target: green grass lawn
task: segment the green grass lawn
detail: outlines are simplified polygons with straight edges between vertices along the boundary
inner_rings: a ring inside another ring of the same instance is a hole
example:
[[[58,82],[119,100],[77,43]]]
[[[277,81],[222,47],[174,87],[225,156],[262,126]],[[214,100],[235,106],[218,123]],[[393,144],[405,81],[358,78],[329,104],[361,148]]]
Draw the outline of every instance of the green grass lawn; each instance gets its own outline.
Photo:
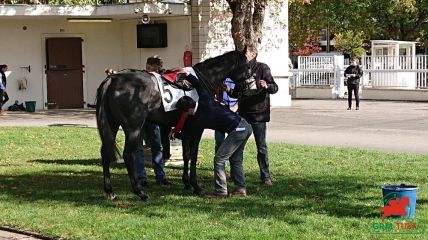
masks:
[[[49,127],[45,128],[0,128],[0,224],[24,230],[31,230],[47,236],[69,239],[415,239],[427,239],[426,234],[399,234],[407,231],[390,234],[373,234],[373,223],[380,223],[380,212],[375,209],[381,206],[382,197],[380,187],[385,184],[414,184],[419,186],[416,216],[418,232],[425,231],[427,226],[428,208],[427,204],[428,156],[422,155],[387,153],[354,149],[281,144],[269,144],[271,171],[275,181],[273,186],[260,186],[255,144],[251,141],[247,144],[244,159],[248,196],[223,199],[210,199],[193,195],[182,188],[180,168],[169,168],[165,171],[174,184],[170,189],[154,185],[153,170],[149,169],[150,186],[144,190],[150,195],[150,202],[143,202],[131,193],[129,181],[123,164],[111,165],[113,188],[120,198],[116,201],[109,201],[103,193],[102,174],[99,151],[100,144],[96,129]],[[198,168],[199,179],[206,194],[214,190],[213,173],[213,141],[204,140],[201,144],[200,153],[205,159]],[[385,221],[395,223],[397,219]]]

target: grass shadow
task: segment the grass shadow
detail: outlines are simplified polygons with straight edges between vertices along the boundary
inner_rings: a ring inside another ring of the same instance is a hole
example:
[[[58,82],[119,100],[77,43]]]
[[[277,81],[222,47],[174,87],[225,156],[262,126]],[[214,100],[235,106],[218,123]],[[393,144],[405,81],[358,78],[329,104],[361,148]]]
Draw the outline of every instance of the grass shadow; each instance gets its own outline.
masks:
[[[233,197],[225,199],[208,199],[204,197],[194,197],[183,193],[183,187],[181,183],[181,172],[177,171],[168,176],[174,181],[174,186],[169,189],[154,185],[144,189],[152,198],[151,202],[146,205],[161,207],[166,205],[172,211],[194,212],[201,214],[209,214],[215,217],[222,217],[225,213],[234,212],[241,216],[253,218],[269,218],[278,219],[293,224],[299,224],[302,220],[296,217],[296,213],[303,216],[313,214],[320,214],[343,218],[365,218],[372,217],[377,206],[371,206],[364,195],[359,193],[378,186],[364,183],[365,179],[355,177],[331,176],[320,176],[311,179],[306,177],[279,177],[273,186],[262,186],[257,183],[248,182],[248,190],[249,196],[245,198]],[[103,178],[100,167],[99,171],[88,170],[80,171],[70,171],[62,170],[31,174],[15,175],[4,176],[0,181],[3,194],[25,201],[32,202],[41,200],[73,203],[77,205],[91,205],[109,208],[117,208],[117,204],[106,199],[103,194]],[[124,201],[133,206],[129,210],[129,214],[142,214],[146,215],[155,214],[157,210],[150,210],[131,193],[129,180],[127,174],[112,174],[112,179],[114,190]],[[82,164],[97,165],[94,158],[93,160],[36,160],[41,163],[47,163],[54,162],[60,164],[71,161],[67,164]],[[208,186],[207,190],[212,191],[214,183],[212,177],[200,174],[199,181],[203,186]],[[247,179],[257,179],[258,172],[250,172]]]

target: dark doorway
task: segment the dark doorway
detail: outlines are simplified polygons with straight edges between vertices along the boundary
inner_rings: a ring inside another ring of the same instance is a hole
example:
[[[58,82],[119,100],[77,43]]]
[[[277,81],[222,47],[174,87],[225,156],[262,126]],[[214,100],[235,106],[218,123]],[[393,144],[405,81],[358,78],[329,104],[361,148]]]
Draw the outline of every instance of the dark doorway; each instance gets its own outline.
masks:
[[[83,75],[82,54],[82,38],[76,37],[72,37],[68,38],[50,38],[46,39],[46,55],[47,63],[46,67],[47,81],[47,105],[48,109],[82,108],[84,106],[83,93]]]

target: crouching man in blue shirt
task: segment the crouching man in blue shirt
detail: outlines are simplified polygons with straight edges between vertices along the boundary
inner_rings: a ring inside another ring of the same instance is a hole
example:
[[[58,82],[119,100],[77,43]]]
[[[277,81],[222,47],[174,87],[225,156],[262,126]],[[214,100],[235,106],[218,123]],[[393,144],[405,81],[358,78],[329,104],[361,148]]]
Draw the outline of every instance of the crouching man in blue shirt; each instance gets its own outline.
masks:
[[[204,129],[206,128],[228,133],[226,138],[217,151],[214,158],[215,188],[215,193],[207,196],[210,198],[222,198],[231,195],[235,195],[246,196],[246,189],[245,178],[243,168],[243,153],[246,143],[252,132],[251,125],[237,113],[233,112],[226,106],[222,105],[214,99],[214,95],[210,96],[205,88],[201,86],[200,81],[194,76],[189,73],[186,77],[197,91],[199,96],[199,100],[197,106],[190,97],[185,96],[179,99],[177,103],[177,107],[184,112],[188,112],[191,116],[184,125],[182,135],[191,138],[200,138]],[[228,195],[225,167],[227,160],[230,160],[231,172],[231,176],[235,186],[234,190]],[[196,106],[195,108],[187,109],[179,106]]]

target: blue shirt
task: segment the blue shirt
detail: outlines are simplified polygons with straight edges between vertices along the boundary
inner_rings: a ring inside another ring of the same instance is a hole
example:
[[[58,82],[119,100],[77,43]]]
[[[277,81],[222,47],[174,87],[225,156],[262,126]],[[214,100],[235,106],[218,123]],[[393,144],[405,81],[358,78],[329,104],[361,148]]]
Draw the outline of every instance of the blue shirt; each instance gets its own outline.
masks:
[[[214,96],[209,94],[206,89],[202,86],[197,78],[190,74],[187,78],[191,83],[193,87],[197,90],[199,96],[198,107],[197,112],[196,110],[195,115],[189,118],[189,124],[187,121],[183,130],[183,134],[187,135],[192,132],[196,132],[201,129],[206,129],[206,128],[228,133],[234,130],[238,125],[242,118],[237,113],[230,111],[228,107],[220,104],[219,102],[215,101]]]
[[[230,108],[235,106],[238,102],[238,100],[237,98],[233,98],[228,95],[227,92],[223,91],[222,96],[222,102],[227,106]],[[226,78],[224,82],[229,88],[233,89],[235,88],[235,84],[230,78]]]

